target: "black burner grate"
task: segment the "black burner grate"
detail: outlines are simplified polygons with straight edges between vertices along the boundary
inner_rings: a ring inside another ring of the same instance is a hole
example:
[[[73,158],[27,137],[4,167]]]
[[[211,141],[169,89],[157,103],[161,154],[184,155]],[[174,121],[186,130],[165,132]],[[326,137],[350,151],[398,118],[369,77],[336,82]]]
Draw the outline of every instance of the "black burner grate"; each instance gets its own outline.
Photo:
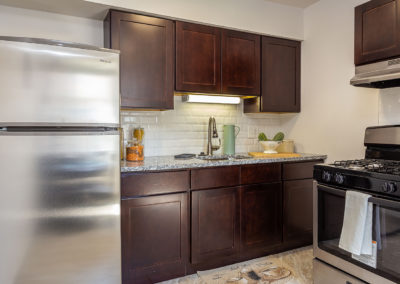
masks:
[[[352,160],[336,161],[332,164],[335,166],[347,169],[364,171],[381,173],[395,175],[400,175],[400,162],[398,161],[383,160],[371,159],[363,159],[359,160]]]

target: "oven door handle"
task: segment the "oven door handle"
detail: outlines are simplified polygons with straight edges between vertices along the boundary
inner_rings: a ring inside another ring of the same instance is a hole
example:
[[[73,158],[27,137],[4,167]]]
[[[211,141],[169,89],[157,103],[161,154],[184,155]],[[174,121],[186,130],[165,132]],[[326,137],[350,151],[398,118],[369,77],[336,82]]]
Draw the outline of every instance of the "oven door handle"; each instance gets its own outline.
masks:
[[[400,202],[398,201],[394,201],[386,199],[374,197],[370,197],[368,201],[376,205],[380,205],[379,206],[388,208],[398,210],[396,211],[400,211]]]
[[[374,204],[381,206],[390,208],[395,209],[398,211],[400,210],[400,202],[398,201],[394,201],[387,199],[376,197],[370,197],[368,201]],[[339,196],[345,197],[346,193],[346,190],[342,190],[322,185],[318,185],[318,190],[319,190]]]
[[[332,187],[328,187],[323,185],[317,184],[318,190],[321,190],[325,192],[333,194],[339,196],[345,197],[346,193],[346,190],[340,190]]]

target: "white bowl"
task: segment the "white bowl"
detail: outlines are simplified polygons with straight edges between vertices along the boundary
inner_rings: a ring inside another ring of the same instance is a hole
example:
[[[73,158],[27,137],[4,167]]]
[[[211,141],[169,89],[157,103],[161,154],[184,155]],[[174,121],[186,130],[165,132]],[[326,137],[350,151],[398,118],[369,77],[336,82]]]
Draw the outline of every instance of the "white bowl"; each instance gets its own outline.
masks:
[[[269,154],[275,154],[277,153],[276,149],[281,143],[281,141],[260,141],[260,143],[264,149],[264,153]]]

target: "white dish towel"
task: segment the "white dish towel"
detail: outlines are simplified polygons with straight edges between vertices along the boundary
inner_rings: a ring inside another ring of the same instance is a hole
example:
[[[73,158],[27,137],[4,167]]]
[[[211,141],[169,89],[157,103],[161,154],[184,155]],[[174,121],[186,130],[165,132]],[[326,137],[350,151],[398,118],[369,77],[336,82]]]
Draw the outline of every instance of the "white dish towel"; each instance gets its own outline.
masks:
[[[367,201],[371,195],[366,194],[359,192],[347,190],[346,193],[344,218],[342,230],[340,238],[339,247],[347,251],[357,255],[363,254],[372,255],[372,224],[373,204]]]

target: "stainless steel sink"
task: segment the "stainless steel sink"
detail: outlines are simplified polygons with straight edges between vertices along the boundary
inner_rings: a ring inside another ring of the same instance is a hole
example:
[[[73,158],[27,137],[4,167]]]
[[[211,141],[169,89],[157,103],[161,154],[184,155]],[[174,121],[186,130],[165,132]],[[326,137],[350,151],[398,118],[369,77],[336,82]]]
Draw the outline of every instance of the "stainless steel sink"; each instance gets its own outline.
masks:
[[[253,159],[253,158],[252,156],[244,155],[236,154],[238,155],[233,155],[232,158],[235,159]]]
[[[229,158],[228,156],[224,155],[213,155],[211,156],[198,156],[197,158],[201,160],[211,161],[228,160]]]
[[[252,159],[254,157],[243,155],[239,155],[239,154],[237,155],[218,155],[206,156],[208,155],[202,156],[197,156],[197,158],[201,160],[212,161],[230,160],[248,159]]]

